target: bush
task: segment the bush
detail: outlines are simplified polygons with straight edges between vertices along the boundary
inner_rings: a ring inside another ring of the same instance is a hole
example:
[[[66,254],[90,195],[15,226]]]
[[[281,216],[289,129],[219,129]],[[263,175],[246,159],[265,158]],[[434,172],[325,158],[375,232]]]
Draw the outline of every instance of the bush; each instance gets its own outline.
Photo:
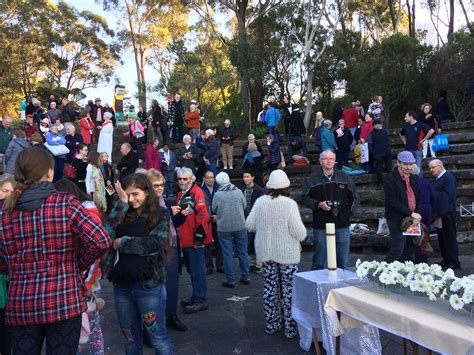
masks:
[[[265,126],[258,126],[251,130],[251,133],[255,135],[256,139],[260,139],[265,138],[266,134],[267,134],[267,130]]]

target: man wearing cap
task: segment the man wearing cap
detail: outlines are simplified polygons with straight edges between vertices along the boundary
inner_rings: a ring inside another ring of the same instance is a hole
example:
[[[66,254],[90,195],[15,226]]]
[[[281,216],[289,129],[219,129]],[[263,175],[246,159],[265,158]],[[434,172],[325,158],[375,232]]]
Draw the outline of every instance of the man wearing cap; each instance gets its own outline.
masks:
[[[435,218],[441,218],[441,226],[438,230],[438,239],[440,251],[443,258],[440,264],[444,267],[453,269],[460,268],[460,264],[458,256],[458,250],[456,224],[456,210],[457,184],[455,176],[450,172],[446,171],[442,161],[438,159],[430,160],[429,166],[430,172],[437,179],[432,183],[432,187],[435,197],[434,210]]]
[[[101,104],[101,99],[96,97],[95,101],[95,105],[93,106],[91,114],[92,120],[96,127],[101,125],[102,124],[104,120],[103,115],[105,113],[104,108]]]
[[[320,155],[319,160],[321,167],[314,170],[305,183],[302,194],[302,201],[305,206],[313,210],[313,247],[314,253],[313,258],[312,269],[316,270],[325,268],[327,256],[326,239],[326,223],[335,223],[336,233],[337,267],[342,268],[349,267],[350,237],[349,227],[352,214],[359,205],[359,196],[354,183],[351,177],[340,170],[334,169],[336,162],[336,157],[334,152],[327,150]]]
[[[415,176],[411,174],[411,170],[416,161],[412,153],[408,151],[401,151],[397,157],[397,168],[387,175],[383,182],[385,197],[385,216],[390,233],[391,241],[391,247],[385,258],[387,262],[412,260],[416,247],[411,238],[408,238],[402,234],[401,222],[406,217],[412,217],[415,223],[420,223],[423,205],[422,196]]]
[[[373,131],[369,134],[368,139],[368,143],[370,155],[374,161],[375,167],[375,171],[377,179],[377,187],[382,187],[382,174],[384,170],[388,173],[392,171],[391,152],[390,142],[388,132],[383,128],[381,119],[378,118],[373,120]]]

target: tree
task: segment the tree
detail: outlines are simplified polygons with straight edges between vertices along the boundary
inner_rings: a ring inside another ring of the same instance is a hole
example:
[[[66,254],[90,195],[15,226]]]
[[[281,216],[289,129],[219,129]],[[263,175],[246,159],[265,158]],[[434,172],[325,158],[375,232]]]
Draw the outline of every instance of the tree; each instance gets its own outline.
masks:
[[[135,62],[137,81],[138,97],[140,105],[146,108],[146,99],[147,87],[145,73],[146,64],[151,64],[152,58],[150,57],[151,49],[156,48],[165,49],[172,39],[184,36],[188,29],[187,23],[188,15],[188,10],[182,1],[176,0],[102,0],[104,9],[109,10],[114,10],[120,18],[119,23],[121,30],[119,36],[121,43],[131,43],[133,53]],[[125,20],[120,19],[123,14],[125,14]]]

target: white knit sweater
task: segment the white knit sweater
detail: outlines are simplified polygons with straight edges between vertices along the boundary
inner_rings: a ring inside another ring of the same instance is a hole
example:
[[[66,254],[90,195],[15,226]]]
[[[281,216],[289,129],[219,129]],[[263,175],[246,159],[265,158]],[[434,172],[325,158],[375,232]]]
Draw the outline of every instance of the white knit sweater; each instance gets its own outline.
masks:
[[[257,199],[246,221],[246,226],[249,231],[256,233],[255,246],[257,260],[261,262],[272,261],[282,264],[298,264],[300,260],[301,246],[300,242],[306,238],[307,232],[300,215],[297,203],[293,200],[283,195],[273,199],[271,196],[265,195]]]

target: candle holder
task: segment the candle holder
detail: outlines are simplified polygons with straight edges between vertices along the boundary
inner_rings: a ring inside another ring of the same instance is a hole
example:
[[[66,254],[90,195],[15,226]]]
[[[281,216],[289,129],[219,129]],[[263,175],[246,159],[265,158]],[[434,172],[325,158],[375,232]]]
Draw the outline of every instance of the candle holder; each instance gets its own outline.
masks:
[[[332,278],[337,276],[337,265],[336,242],[335,223],[326,223],[326,235],[327,257],[327,264],[328,276]]]

